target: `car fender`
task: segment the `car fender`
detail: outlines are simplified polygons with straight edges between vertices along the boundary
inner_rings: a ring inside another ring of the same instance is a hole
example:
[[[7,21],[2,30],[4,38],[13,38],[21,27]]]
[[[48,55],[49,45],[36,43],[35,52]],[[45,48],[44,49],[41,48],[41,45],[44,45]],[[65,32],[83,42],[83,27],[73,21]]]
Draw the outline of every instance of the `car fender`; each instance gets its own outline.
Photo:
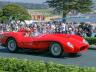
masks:
[[[47,35],[49,36],[45,36],[38,38],[38,41],[49,41],[53,43],[54,42],[56,42],[60,44],[65,52],[69,51],[73,51],[75,49],[73,48],[69,48],[67,45],[67,43],[69,39],[63,35],[62,36],[60,35],[61,36],[53,35]]]
[[[5,44],[6,44],[9,38],[12,38],[16,40],[18,47],[20,42],[21,44],[22,40],[23,34],[22,32],[11,32],[9,33],[5,33],[6,38],[5,40]]]

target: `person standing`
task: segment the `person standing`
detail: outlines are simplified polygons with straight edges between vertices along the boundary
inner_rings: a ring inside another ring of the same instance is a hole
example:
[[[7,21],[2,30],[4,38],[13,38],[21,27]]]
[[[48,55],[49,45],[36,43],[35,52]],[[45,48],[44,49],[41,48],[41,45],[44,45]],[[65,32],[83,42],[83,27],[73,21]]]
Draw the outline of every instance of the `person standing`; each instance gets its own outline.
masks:
[[[62,34],[66,33],[66,24],[64,23],[60,23],[60,33],[64,33]]]

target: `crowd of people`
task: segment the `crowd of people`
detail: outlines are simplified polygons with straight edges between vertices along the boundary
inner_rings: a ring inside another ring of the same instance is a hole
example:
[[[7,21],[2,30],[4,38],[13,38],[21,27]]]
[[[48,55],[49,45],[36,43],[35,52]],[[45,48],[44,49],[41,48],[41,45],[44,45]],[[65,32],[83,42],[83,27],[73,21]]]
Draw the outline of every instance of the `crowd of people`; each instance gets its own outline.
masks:
[[[70,34],[74,34],[79,35],[85,37],[91,37],[93,32],[94,34],[95,32],[95,26],[94,28],[91,24],[87,23],[80,23],[79,25],[75,24],[68,23],[58,22],[50,22],[52,23],[48,22],[44,22],[46,23],[34,23],[30,24],[26,25],[28,24],[24,24],[22,25],[17,23],[7,24],[0,24],[0,29],[1,33],[3,30],[3,32],[8,31],[17,31],[21,29],[21,28],[25,28],[26,30],[30,30],[31,31],[31,35],[45,34],[48,33],[55,33]]]

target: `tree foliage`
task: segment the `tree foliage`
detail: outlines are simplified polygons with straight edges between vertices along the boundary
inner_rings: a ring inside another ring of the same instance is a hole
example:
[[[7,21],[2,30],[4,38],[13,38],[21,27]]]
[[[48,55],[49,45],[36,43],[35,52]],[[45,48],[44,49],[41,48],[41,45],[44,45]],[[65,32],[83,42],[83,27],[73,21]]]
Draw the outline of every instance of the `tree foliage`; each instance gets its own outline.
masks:
[[[0,20],[4,19],[3,18],[8,20],[3,20],[6,21],[11,19],[16,20],[22,20],[22,21],[30,19],[31,17],[25,8],[22,7],[18,5],[14,4],[9,4],[5,6],[1,9],[3,10],[0,10]]]
[[[47,2],[49,6],[50,7],[54,8],[55,11],[62,12],[63,13],[63,17],[67,15],[66,14],[73,10],[77,11],[78,12],[84,13],[92,11],[91,10],[91,5],[93,4],[92,1],[93,0],[47,0]]]
[[[0,16],[4,15],[3,14],[3,12],[0,8]]]
[[[7,17],[3,15],[3,10],[0,10],[0,21],[1,23],[5,23],[9,20],[8,19]]]

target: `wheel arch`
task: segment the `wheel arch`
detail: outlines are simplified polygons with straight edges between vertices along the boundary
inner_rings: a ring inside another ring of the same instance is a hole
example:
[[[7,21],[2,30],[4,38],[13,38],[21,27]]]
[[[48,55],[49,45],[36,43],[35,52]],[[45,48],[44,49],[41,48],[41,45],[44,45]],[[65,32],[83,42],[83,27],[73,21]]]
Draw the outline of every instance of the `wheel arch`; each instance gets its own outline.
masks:
[[[17,44],[17,42],[15,38],[11,36],[7,38],[5,44],[6,45],[7,45],[8,40],[12,38],[13,39],[16,41]]]
[[[54,43],[58,43],[61,47],[63,50],[64,52],[64,49],[62,43],[57,41],[51,41],[51,43],[49,47],[48,48],[50,48],[50,46]]]

